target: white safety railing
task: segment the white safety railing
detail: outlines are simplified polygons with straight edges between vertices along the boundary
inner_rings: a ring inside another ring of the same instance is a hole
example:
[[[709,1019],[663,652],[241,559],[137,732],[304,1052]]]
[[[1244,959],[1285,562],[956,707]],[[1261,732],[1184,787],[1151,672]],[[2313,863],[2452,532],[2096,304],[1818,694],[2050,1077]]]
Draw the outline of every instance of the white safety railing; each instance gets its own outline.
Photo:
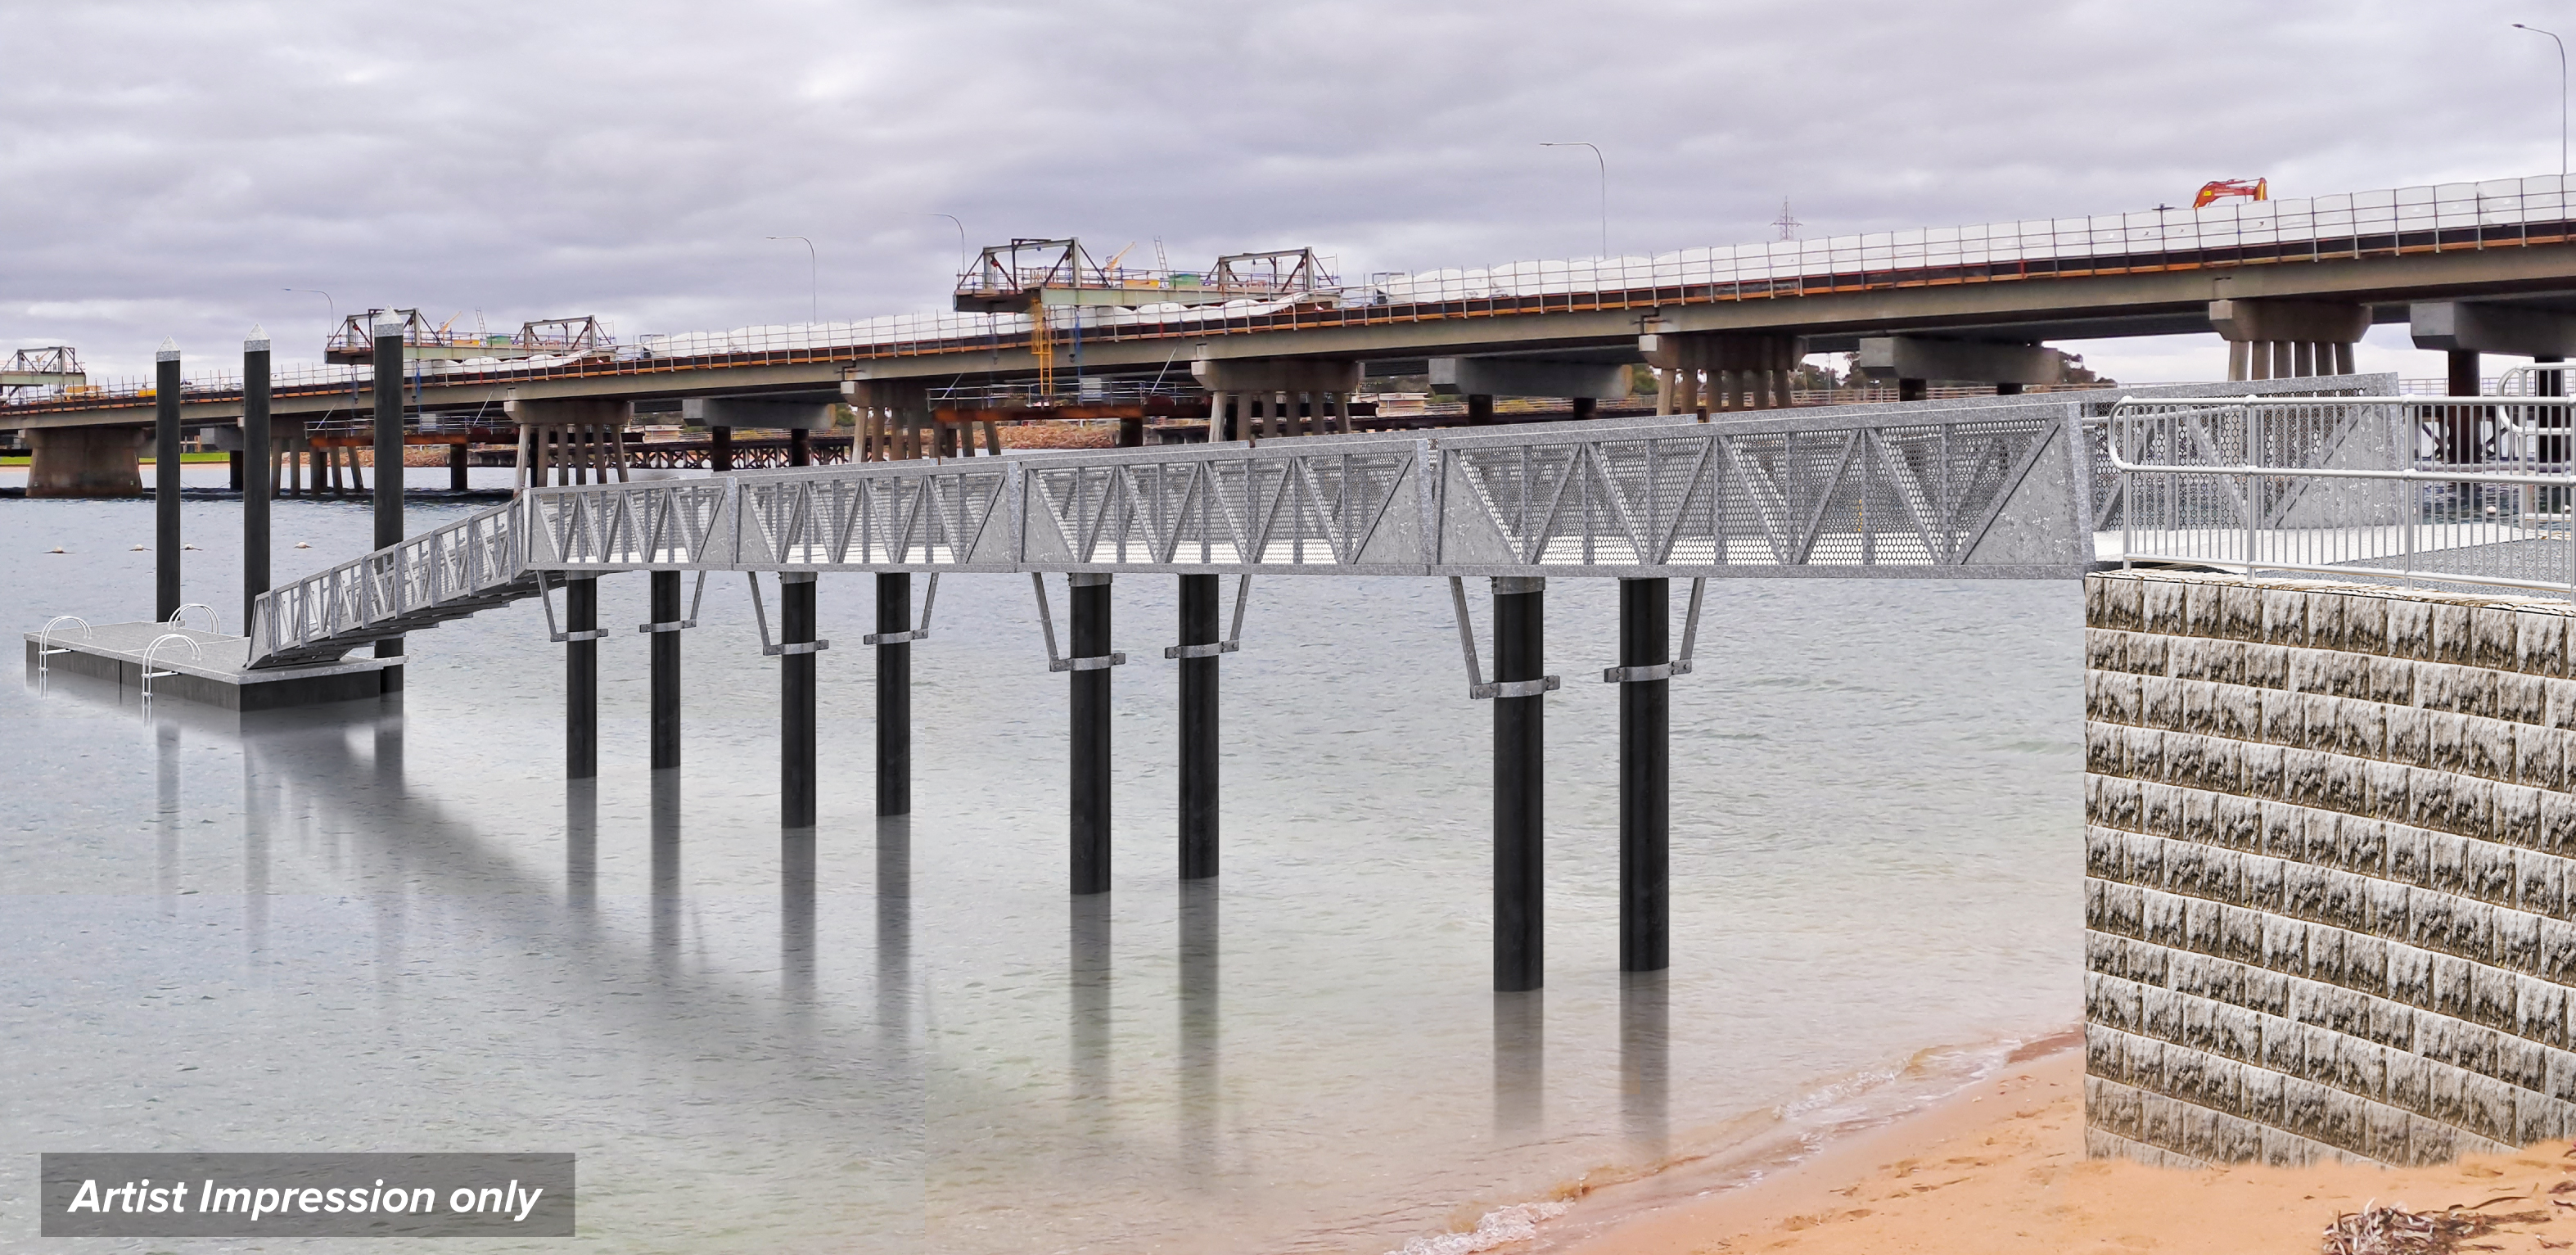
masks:
[[[2576,597],[2576,534],[2569,529],[2571,402],[2561,397],[2496,398],[2385,396],[2291,400],[2215,398],[2123,402],[2108,425],[2110,457],[2122,479],[2121,555],[2125,563],[2183,564],[2251,574],[2266,571],[2517,588]]]
[[[1649,256],[1531,261],[1380,275],[1367,284],[1285,298],[1192,305],[1141,299],[1135,305],[1068,307],[1047,312],[1049,335],[1060,342],[1172,338],[1523,313],[1622,310],[1918,286],[2383,257],[2566,242],[2576,233],[2576,184],[2559,175],[2257,202],[2231,201],[2209,206],[1686,249]],[[1026,314],[926,312],[874,318],[643,335],[594,353],[508,360],[424,361],[406,367],[425,386],[600,374],[648,373],[697,366],[963,353],[1026,345],[1035,327]],[[94,405],[149,394],[149,380],[110,382],[0,410]],[[359,372],[328,368],[277,378],[280,388],[347,386]],[[217,397],[239,387],[228,376],[192,379],[189,391]]]

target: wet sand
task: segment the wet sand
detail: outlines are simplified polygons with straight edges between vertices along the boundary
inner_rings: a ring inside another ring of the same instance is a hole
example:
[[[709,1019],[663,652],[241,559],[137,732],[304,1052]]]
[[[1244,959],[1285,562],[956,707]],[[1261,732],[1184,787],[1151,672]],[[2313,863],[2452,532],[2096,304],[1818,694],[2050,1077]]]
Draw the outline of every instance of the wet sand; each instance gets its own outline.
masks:
[[[2471,1157],[2439,1168],[2396,1169],[2336,1164],[2287,1169],[2252,1166],[2178,1170],[2084,1157],[2080,1050],[2066,1049],[2012,1065],[1930,1109],[1839,1144],[1768,1178],[1617,1223],[1577,1239],[1584,1203],[1540,1249],[1570,1255],[1710,1255],[1773,1250],[1818,1255],[1905,1252],[1956,1252],[2103,1255],[2143,1251],[2316,1253],[2328,1224],[2375,1201],[2427,1211],[2480,1205],[2488,1216],[2546,1214],[2501,1225],[2460,1248],[2512,1252],[2576,1249],[2576,1163],[2566,1142],[2543,1143],[2514,1154]]]

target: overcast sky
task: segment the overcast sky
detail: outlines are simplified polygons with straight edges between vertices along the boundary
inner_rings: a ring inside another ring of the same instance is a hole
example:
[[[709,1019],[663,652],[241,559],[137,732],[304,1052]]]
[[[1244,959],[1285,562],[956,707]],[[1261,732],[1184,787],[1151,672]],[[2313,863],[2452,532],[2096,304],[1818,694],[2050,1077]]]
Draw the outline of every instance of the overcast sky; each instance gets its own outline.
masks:
[[[511,331],[528,318],[599,313],[619,335],[802,320],[809,304],[806,249],[765,235],[811,236],[827,319],[941,306],[965,242],[1079,234],[1102,261],[1130,242],[1189,268],[1221,252],[1313,244],[1349,274],[1594,254],[1601,230],[1592,156],[1540,141],[1592,140],[1607,153],[1610,248],[1627,254],[1769,239],[1785,197],[1808,235],[2142,209],[2185,200],[2207,178],[2264,176],[2285,196],[2555,172],[2560,159],[2558,53],[2511,22],[2576,25],[2563,6],[2493,2],[1834,3],[1082,3],[160,4],[0,0],[0,347],[73,343],[98,374],[143,373],[164,335],[194,355],[231,359],[252,323],[265,323],[285,360],[318,360],[327,307],[414,306]],[[2225,370],[2214,336],[2067,345],[2123,379],[2209,378]],[[2361,366],[2438,376],[2394,327],[2375,330]]]

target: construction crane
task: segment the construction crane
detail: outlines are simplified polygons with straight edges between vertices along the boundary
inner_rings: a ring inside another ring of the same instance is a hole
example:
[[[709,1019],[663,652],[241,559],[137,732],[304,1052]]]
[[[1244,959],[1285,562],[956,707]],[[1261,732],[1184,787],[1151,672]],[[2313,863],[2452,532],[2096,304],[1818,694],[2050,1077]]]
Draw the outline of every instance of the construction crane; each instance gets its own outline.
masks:
[[[2213,180],[2204,184],[2197,193],[2193,206],[2195,210],[2204,208],[2217,200],[2228,197],[2242,197],[2258,202],[2268,201],[2268,179],[2258,178],[2253,180],[2231,179]]]

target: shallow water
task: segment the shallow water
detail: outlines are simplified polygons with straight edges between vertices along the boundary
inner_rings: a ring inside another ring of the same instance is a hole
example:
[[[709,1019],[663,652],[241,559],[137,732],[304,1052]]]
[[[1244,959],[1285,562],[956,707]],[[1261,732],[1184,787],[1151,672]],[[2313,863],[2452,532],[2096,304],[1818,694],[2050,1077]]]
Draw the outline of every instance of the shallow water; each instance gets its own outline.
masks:
[[[1548,989],[1535,997],[1489,993],[1488,706],[1467,699],[1444,583],[1427,579],[1258,579],[1241,652],[1225,660],[1224,875],[1213,885],[1174,882],[1172,580],[1117,580],[1115,892],[1066,896],[1064,679],[1048,675],[1025,577],[944,579],[932,639],[915,648],[916,814],[884,825],[872,816],[871,580],[822,580],[823,818],[809,838],[777,828],[775,664],[759,656],[742,578],[713,577],[686,652],[686,767],[657,781],[645,767],[645,636],[604,641],[601,775],[594,787],[562,781],[561,657],[531,602],[416,635],[401,700],[249,720],[166,704],[150,716],[64,677],[0,694],[0,750],[16,768],[0,851],[0,944],[17,957],[0,987],[0,1246],[31,1245],[38,1150],[572,1150],[580,1156],[582,1242],[617,1251],[1390,1251],[1564,1186],[1702,1153],[1747,1153],[1915,1100],[2013,1042],[2078,1017],[2081,605],[2071,582],[1713,581],[1696,674],[1675,682],[1672,972],[1624,981],[1617,969],[1615,690],[1590,678],[1614,659],[1613,585],[1561,578],[1548,586],[1549,723]],[[148,502],[0,501],[0,587],[11,624],[144,618],[151,599]],[[370,533],[366,504],[281,503],[279,578],[355,556]],[[190,500],[187,596],[238,620],[238,503]],[[643,576],[603,580],[603,625],[645,621]],[[45,1249],[156,1250],[155,1243],[55,1239]],[[478,507],[414,504],[414,531]]]

